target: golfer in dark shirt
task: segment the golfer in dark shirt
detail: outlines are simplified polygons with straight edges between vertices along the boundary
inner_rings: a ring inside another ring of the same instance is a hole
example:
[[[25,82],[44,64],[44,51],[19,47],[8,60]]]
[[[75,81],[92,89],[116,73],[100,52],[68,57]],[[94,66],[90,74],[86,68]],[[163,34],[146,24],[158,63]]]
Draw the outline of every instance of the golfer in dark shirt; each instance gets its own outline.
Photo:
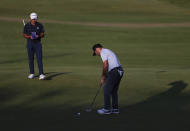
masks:
[[[45,76],[43,71],[42,54],[42,49],[41,38],[45,37],[44,36],[44,28],[42,24],[38,22],[37,23],[37,18],[38,18],[36,13],[31,13],[30,15],[30,19],[31,19],[29,23],[27,23],[24,27],[24,38],[28,39],[27,40],[27,47],[28,57],[29,63],[30,73],[28,77],[29,79],[33,79],[34,77],[34,55],[36,52],[37,64],[38,62],[39,75],[39,79],[41,80],[45,79]]]

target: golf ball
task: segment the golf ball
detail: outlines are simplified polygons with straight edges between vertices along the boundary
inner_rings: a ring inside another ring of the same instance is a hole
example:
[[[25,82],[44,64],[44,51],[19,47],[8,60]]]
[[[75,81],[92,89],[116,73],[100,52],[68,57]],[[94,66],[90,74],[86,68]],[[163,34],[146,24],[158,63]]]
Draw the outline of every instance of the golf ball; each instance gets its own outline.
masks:
[[[80,116],[80,112],[78,112],[77,115]]]

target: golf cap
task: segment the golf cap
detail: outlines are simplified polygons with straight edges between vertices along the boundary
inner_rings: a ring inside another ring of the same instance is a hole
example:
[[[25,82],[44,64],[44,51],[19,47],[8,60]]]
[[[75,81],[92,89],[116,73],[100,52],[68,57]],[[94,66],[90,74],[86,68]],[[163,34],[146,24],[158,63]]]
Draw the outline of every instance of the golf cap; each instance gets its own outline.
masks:
[[[30,15],[30,19],[33,20],[33,19],[37,20],[38,16],[37,17],[37,13],[31,13]]]
[[[100,44],[96,44],[94,45],[93,45],[92,49],[94,52],[93,51],[93,56],[96,56],[95,50],[97,49],[95,48],[102,48],[104,47]]]

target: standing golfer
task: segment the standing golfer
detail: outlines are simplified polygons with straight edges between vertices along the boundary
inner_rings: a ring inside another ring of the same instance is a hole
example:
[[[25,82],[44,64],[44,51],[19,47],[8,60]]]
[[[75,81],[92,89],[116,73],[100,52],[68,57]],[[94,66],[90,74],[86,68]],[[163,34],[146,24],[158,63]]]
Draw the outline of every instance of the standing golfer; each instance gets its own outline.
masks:
[[[28,77],[29,79],[33,79],[34,77],[34,55],[36,52],[37,64],[38,62],[39,75],[39,79],[41,80],[45,79],[45,76],[43,71],[42,54],[42,49],[41,38],[45,37],[44,36],[44,30],[43,25],[38,22],[37,23],[37,18],[38,18],[36,13],[31,13],[30,15],[30,19],[31,19],[29,23],[27,23],[24,27],[24,38],[28,39],[27,40],[27,47],[28,57],[29,63],[30,73]]]
[[[118,101],[118,90],[120,82],[124,72],[119,60],[115,53],[108,49],[102,48],[104,47],[100,44],[95,44],[92,49],[94,50],[93,56],[101,56],[103,63],[103,68],[101,80],[101,84],[104,85],[104,108],[97,111],[99,115],[100,114],[111,114],[111,113],[115,114],[119,114]],[[112,106],[111,103],[111,96],[112,98]]]

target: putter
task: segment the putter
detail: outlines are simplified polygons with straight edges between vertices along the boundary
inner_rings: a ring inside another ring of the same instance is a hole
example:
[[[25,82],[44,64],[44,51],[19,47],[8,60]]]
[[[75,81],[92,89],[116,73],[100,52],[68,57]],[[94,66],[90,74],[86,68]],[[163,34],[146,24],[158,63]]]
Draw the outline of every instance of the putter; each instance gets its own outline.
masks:
[[[99,93],[102,86],[101,83],[100,85],[95,96],[92,101],[92,102],[89,107],[90,108],[88,108],[84,111],[88,112],[91,112],[94,104],[97,96]]]

